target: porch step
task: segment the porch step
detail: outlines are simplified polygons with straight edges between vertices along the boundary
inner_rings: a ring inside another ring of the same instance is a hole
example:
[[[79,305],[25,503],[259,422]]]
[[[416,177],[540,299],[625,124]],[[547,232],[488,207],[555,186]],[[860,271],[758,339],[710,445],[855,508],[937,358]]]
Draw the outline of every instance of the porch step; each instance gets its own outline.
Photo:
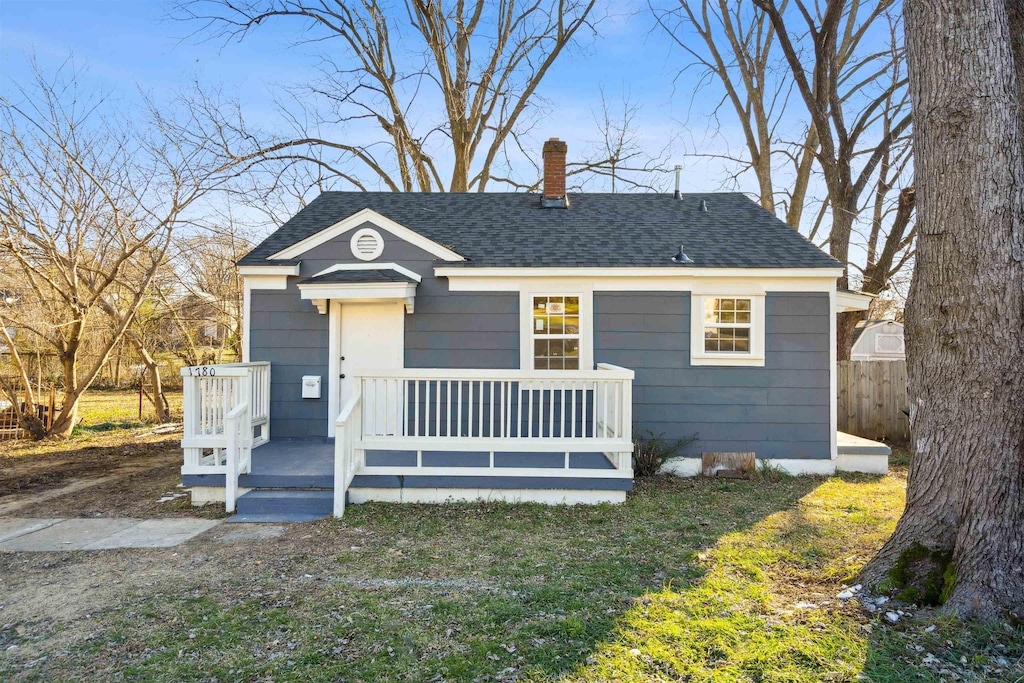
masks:
[[[231,522],[288,522],[309,521],[329,516],[333,510],[333,490],[305,490],[261,489],[248,491],[237,499],[237,514],[226,521]]]
[[[272,488],[291,488],[298,489],[321,488],[333,488],[333,466],[330,470],[321,473],[305,472],[258,472],[239,475],[239,486],[245,488],[259,489]]]

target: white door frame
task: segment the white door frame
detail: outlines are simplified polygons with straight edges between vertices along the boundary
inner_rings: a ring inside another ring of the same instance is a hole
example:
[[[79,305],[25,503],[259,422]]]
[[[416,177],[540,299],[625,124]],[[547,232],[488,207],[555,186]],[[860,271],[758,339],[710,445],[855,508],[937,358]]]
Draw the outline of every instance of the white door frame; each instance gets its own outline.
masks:
[[[342,318],[343,301],[331,300],[328,304],[328,323],[329,327],[328,344],[329,361],[328,366],[328,437],[334,438],[336,431],[336,421],[341,409],[341,378]],[[372,303],[387,304],[394,303],[396,314],[402,317],[401,333],[398,342],[398,368],[404,368],[404,321],[405,311],[402,300],[386,301],[353,301],[350,305],[356,305]]]

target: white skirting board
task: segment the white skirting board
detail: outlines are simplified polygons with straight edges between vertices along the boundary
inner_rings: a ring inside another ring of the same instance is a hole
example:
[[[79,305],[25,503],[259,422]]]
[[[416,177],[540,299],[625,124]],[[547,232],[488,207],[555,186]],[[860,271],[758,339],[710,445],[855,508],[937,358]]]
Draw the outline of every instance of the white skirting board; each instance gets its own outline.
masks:
[[[761,467],[761,462],[768,462],[772,467],[776,467],[792,475],[831,475],[837,472],[854,472],[874,474],[886,474],[888,470],[888,455],[846,455],[840,454],[836,460],[816,459],[757,459],[757,467]],[[672,458],[665,462],[661,469],[662,473],[684,476],[696,476],[701,473],[702,463],[700,458],[681,458]]]
[[[519,502],[531,502],[554,505],[565,504],[582,504],[623,503],[626,498],[626,491],[548,490],[521,489],[427,488],[384,488],[360,487],[349,490],[349,503],[354,504],[370,502],[423,503],[472,502],[482,501]]]

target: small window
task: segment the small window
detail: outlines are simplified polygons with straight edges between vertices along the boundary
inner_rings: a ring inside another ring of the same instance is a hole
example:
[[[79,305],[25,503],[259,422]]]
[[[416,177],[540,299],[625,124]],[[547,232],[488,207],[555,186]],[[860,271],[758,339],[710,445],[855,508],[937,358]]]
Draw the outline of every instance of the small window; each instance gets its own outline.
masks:
[[[371,261],[377,258],[382,254],[384,245],[382,237],[378,231],[370,228],[364,228],[357,231],[352,238],[350,244],[353,255],[360,260]]]
[[[764,295],[705,295],[693,294],[691,312],[691,346],[690,353],[692,365],[733,365],[764,366],[765,336]]]
[[[580,366],[580,296],[532,296],[531,332],[533,351],[533,370],[578,370]]]
[[[751,315],[752,303],[751,299],[737,298],[706,298],[704,314],[704,352],[749,354],[751,350],[751,330],[752,324]]]

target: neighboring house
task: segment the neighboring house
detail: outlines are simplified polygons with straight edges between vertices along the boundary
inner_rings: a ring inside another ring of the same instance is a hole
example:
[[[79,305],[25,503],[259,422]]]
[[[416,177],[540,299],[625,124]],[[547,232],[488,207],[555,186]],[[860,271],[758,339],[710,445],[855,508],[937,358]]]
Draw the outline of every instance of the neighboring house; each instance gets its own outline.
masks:
[[[858,323],[854,333],[854,340],[851,350],[850,360],[905,360],[904,328],[902,323],[890,320],[874,320]]]
[[[251,468],[238,479],[240,519],[316,517],[365,500],[420,501],[491,498],[556,502],[621,502],[632,485],[632,437],[649,431],[671,439],[699,436],[688,452],[668,469],[696,475],[702,452],[750,452],[793,473],[831,473],[838,469],[885,472],[888,450],[867,441],[852,445],[836,431],[836,313],[864,309],[871,298],[835,289],[843,267],[769,212],[739,193],[661,194],[565,194],[565,144],[549,140],[544,150],[544,189],[542,193],[323,193],[238,262],[245,284],[245,357],[249,370],[186,368],[186,392],[228,381],[231,373],[247,374],[253,389],[246,408],[257,432]],[[234,475],[225,462],[223,424],[202,421],[205,408],[187,393],[184,478],[196,501],[234,499]],[[222,384],[216,391],[244,399],[250,392]],[[225,409],[245,401],[225,398]]]

